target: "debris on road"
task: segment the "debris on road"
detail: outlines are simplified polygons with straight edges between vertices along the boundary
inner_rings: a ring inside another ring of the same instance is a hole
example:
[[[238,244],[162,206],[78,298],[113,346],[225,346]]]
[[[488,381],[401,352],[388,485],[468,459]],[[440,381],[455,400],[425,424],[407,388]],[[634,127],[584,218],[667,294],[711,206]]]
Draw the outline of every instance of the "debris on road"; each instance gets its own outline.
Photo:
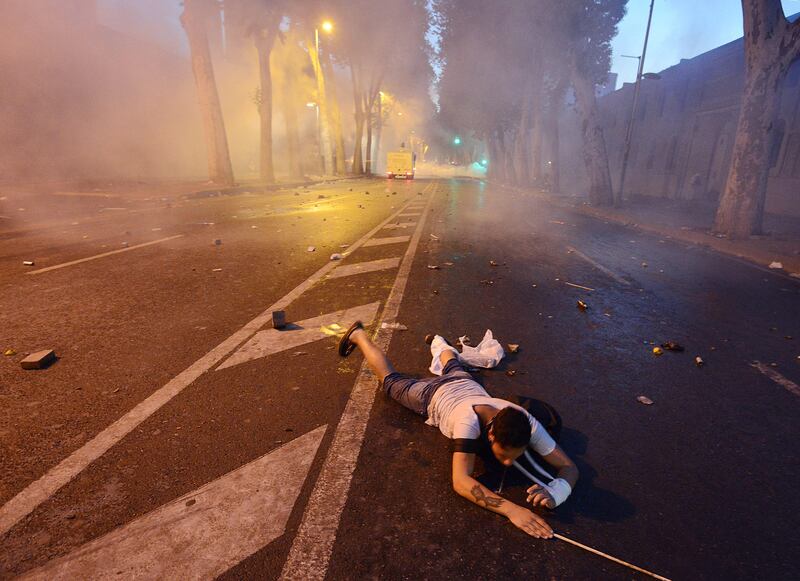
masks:
[[[781,262],[774,261],[769,264],[769,268],[772,269],[783,269],[783,266]]]
[[[512,377],[516,374],[516,370],[512,370],[510,369],[506,371],[506,375],[510,377]]]
[[[498,263],[496,261],[492,260],[490,260],[489,263],[490,266],[494,267],[498,266]]]
[[[564,284],[565,284],[572,287],[581,289],[589,291],[594,291],[595,289],[588,287],[564,281],[563,280]]]
[[[122,242],[121,245],[123,248],[127,248],[129,247],[129,243],[127,242]]]
[[[314,252],[316,251],[316,247],[312,246],[308,246],[307,251],[308,252]]]
[[[296,357],[300,356],[305,355],[308,353],[304,351],[295,351],[292,355]]]
[[[408,330],[407,326],[397,322],[389,323],[384,322],[381,326],[382,329],[386,329],[404,331]]]
[[[511,353],[518,353],[520,345],[518,344],[507,344],[508,351]]]
[[[49,366],[56,360],[56,356],[54,350],[43,350],[29,355],[20,362],[22,368],[28,370],[43,369]]]
[[[641,265],[643,268],[647,268],[648,267],[648,263],[646,262],[642,262]]]
[[[582,300],[578,300],[577,303],[577,308],[582,311],[586,311],[588,309],[588,305],[583,301]]]
[[[663,354],[664,352],[662,348],[658,346],[655,346],[652,351],[655,356],[659,356]]]
[[[565,222],[561,221],[552,220],[548,221],[553,224],[564,225],[565,225]]]
[[[220,272],[224,269],[220,268],[216,268],[212,269],[212,272]]]
[[[35,262],[33,261],[23,261],[23,265],[26,266],[34,266],[35,264]]]
[[[702,367],[704,365],[704,361],[700,356],[696,356],[695,359],[695,363],[698,367]]]
[[[653,405],[654,401],[649,398],[643,395],[641,395],[637,397],[637,401],[645,405]]]
[[[660,345],[665,350],[669,351],[682,352],[684,351],[684,347],[676,342],[672,341],[668,341]]]
[[[430,238],[435,241],[439,241],[440,239],[439,237],[433,234],[430,234]]]
[[[335,261],[341,260],[343,257],[343,255],[339,253],[334,253],[330,256],[330,260]]]
[[[340,248],[345,249],[349,247],[351,245],[347,244],[342,244],[341,243]]]
[[[4,356],[11,356],[16,355],[17,352],[12,348],[7,348],[3,353]]]
[[[277,311],[272,311],[272,320],[273,328],[277,329],[281,329],[285,328],[286,324],[286,318],[285,311],[281,310]]]
[[[454,266],[454,263],[452,262],[444,262],[444,265],[447,266]]]
[[[440,268],[440,266],[436,265],[427,265],[427,268],[431,270],[439,270]]]
[[[438,295],[439,293],[439,291],[438,290],[434,290],[431,292],[435,295]]]
[[[318,197],[318,199],[325,199],[326,197],[325,195],[321,194],[319,194]]]
[[[214,245],[219,246],[222,244],[222,239],[221,239],[218,238],[213,240]]]

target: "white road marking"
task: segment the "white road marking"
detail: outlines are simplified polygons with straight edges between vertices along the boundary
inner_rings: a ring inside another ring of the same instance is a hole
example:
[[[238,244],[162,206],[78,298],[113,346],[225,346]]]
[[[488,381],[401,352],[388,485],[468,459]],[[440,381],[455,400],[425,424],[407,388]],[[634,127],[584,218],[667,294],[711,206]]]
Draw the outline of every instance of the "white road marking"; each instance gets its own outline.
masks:
[[[412,212],[410,213],[406,213],[400,214],[397,216],[402,217],[417,217],[421,215],[421,212]]]
[[[300,321],[291,325],[286,330],[268,329],[260,331],[256,334],[227,360],[217,368],[218,371],[227,368],[252,360],[265,357],[278,352],[294,348],[304,344],[328,338],[330,334],[325,332],[323,328],[335,323],[344,330],[350,327],[356,320],[360,320],[366,324],[371,324],[377,313],[380,302],[373,303],[339,311]]]
[[[329,279],[339,278],[383,270],[398,268],[401,258],[395,257],[372,261],[343,265],[339,266],[328,275]]]
[[[631,283],[598,262],[572,247],[567,247],[571,252],[580,257],[590,264],[616,281],[629,287]]]
[[[336,430],[330,449],[311,495],[298,531],[279,579],[304,581],[317,580],[321,581],[325,578],[341,516],[347,497],[376,392],[376,381],[364,360],[350,398]],[[403,258],[398,274],[380,318],[380,322],[392,322],[396,319],[423,228],[419,227],[415,232]],[[392,329],[383,329],[379,324],[374,343],[382,350],[387,351],[392,335]],[[432,197],[427,200],[430,206]]]
[[[411,237],[409,236],[399,236],[395,237],[373,238],[364,244],[364,247],[368,247],[388,244],[401,243],[409,241]]]
[[[0,538],[16,524],[73,479],[90,464],[100,457],[123,438],[207,371],[216,365],[235,349],[271,321],[273,311],[284,309],[321,279],[336,266],[335,262],[329,261],[302,283],[159,389],[35,481],[30,484],[0,508]],[[350,246],[349,251],[354,251],[381,230],[384,225],[396,219],[395,213],[379,224]],[[404,211],[404,206],[397,213]]]
[[[417,222],[403,222],[405,223],[401,223],[389,224],[385,226],[384,225],[384,229],[405,229],[407,228],[416,226]]]
[[[321,426],[283,446],[79,548],[71,553],[25,575],[20,579],[47,581],[60,580],[153,579],[213,579],[284,534],[286,525],[327,427]]]
[[[800,386],[799,386],[770,367],[758,361],[753,361],[750,365],[779,385],[794,395],[800,397]]]
[[[31,271],[25,273],[28,275],[40,274],[46,272],[90,261],[125,252],[161,243],[183,237],[183,233],[161,239],[127,247],[72,261]]]

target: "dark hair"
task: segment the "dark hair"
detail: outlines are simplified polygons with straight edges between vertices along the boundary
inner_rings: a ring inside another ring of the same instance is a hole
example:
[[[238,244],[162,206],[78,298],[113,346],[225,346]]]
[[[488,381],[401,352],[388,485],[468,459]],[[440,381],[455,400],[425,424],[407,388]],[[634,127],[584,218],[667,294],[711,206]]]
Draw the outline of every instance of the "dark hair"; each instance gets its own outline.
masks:
[[[531,437],[531,425],[527,416],[525,413],[513,407],[509,406],[499,411],[492,420],[492,433],[496,442],[504,448],[520,448],[527,445]]]

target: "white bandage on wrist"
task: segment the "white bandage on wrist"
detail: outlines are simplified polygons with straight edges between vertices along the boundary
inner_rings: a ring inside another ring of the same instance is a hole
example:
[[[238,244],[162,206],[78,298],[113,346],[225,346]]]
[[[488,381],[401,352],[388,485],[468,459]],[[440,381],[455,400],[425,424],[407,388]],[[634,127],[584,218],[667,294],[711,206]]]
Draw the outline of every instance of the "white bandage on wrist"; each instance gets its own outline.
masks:
[[[564,502],[568,498],[572,491],[570,484],[564,479],[558,478],[551,481],[546,487],[548,492],[555,502],[555,505],[558,506]]]

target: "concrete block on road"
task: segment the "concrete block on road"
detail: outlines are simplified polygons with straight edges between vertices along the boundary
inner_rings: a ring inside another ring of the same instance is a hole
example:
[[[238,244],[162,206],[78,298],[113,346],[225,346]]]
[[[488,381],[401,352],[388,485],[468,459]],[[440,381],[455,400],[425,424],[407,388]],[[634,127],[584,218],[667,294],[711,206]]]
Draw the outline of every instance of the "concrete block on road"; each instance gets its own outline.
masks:
[[[54,350],[43,350],[29,355],[21,361],[21,367],[26,370],[37,369],[43,369],[51,365],[56,360],[56,356]]]
[[[286,324],[286,320],[285,311],[274,311],[272,314],[272,318],[273,328],[277,329],[281,329],[285,328]]]

